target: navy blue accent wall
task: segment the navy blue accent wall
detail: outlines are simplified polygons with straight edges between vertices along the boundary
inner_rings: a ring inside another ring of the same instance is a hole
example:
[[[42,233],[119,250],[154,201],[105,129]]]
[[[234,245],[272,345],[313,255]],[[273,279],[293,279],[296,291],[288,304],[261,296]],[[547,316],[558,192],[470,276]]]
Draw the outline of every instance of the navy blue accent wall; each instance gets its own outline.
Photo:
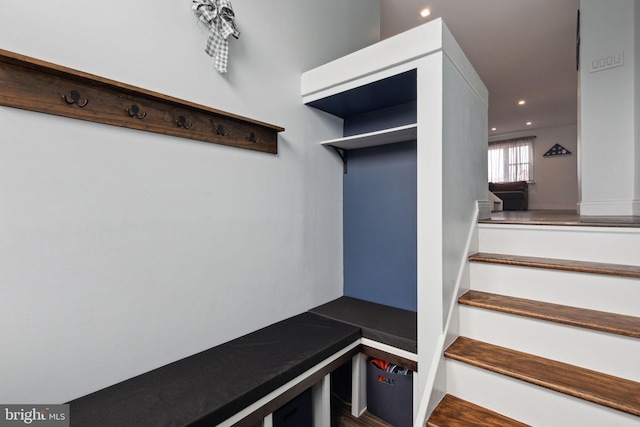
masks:
[[[344,295],[417,312],[417,172],[416,141],[348,151],[348,172],[344,177]]]
[[[376,110],[344,118],[343,132],[343,136],[349,136],[372,132],[417,123],[417,104],[415,101],[379,110]]]
[[[372,111],[379,110],[397,105],[416,101],[417,85],[417,73],[414,69],[369,84],[351,89],[331,96],[307,103],[310,106],[340,117],[345,118]]]

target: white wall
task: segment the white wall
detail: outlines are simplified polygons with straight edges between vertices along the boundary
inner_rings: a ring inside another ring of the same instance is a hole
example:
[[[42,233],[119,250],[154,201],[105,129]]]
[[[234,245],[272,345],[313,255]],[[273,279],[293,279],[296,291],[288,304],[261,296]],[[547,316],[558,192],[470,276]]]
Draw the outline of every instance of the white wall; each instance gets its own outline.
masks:
[[[577,167],[578,163],[577,134],[577,125],[565,126],[550,128],[533,129],[521,132],[493,136],[489,138],[490,142],[533,135],[537,137],[534,142],[534,182],[529,187],[529,209],[576,210],[578,201],[578,176]],[[559,144],[570,151],[572,155],[542,157],[554,144]]]
[[[634,131],[635,139],[635,200],[640,200],[640,42],[635,42],[634,46],[635,50],[634,89],[635,100],[634,98],[635,127]],[[640,5],[637,1],[634,5],[634,40],[640,40]],[[640,208],[635,213],[636,215],[640,215]]]
[[[63,2],[9,0],[3,2],[0,30],[1,48],[281,126],[278,156],[0,107],[0,255],[1,327],[0,401],[6,403],[61,403],[218,344],[337,297],[342,294],[342,166],[316,142],[340,136],[341,122],[301,105],[300,73],[379,40],[379,1],[362,0],[310,2],[233,0],[241,37],[232,41],[228,75],[218,75],[204,49],[207,32],[198,26],[189,1],[115,0],[105,3],[70,0]]]
[[[635,17],[634,8],[638,7],[633,0],[621,0],[613,2],[604,2],[596,0],[580,0],[581,15],[580,90],[581,137],[580,176],[581,195],[580,212],[585,215],[628,215],[640,213],[640,203],[635,198],[635,153],[638,139],[635,135],[634,112],[636,96],[634,92],[635,56],[634,24]],[[592,61],[617,55],[624,54],[624,65],[591,73],[590,65]]]
[[[444,88],[443,111],[443,153],[442,157],[443,181],[442,207],[443,213],[443,288],[443,325],[449,314],[450,303],[455,296],[455,288],[461,263],[467,256],[465,249],[477,201],[487,201],[487,156],[488,150],[487,139],[488,119],[486,98],[479,97],[448,56],[443,63],[443,84]]]
[[[418,64],[418,227],[418,362],[421,367],[417,395],[422,397],[419,416],[425,415],[432,385],[438,390],[445,390],[443,382],[436,384],[435,370],[441,358],[451,302],[454,297],[459,270],[468,256],[466,252],[467,233],[472,229],[477,202],[487,200],[487,131],[488,91],[443,22],[441,31],[443,50],[421,58]],[[429,25],[435,25],[437,21],[432,21]]]

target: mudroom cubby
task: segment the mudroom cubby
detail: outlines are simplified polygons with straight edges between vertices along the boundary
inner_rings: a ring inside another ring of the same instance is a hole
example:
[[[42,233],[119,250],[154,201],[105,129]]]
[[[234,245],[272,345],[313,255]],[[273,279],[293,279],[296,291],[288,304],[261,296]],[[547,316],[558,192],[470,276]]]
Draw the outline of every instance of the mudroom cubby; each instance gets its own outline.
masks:
[[[417,116],[416,111],[416,70],[414,69],[309,103],[313,107],[343,118],[343,137],[321,142],[325,146],[339,150],[345,164],[343,183],[344,295],[407,310],[417,311],[416,279],[416,226],[417,222],[416,159]]]
[[[302,98],[306,105],[341,118],[343,123],[342,134],[330,139],[316,142],[328,148],[321,155],[333,156],[343,164],[343,238],[344,298],[354,298],[416,313],[417,323],[417,353],[407,352],[372,340],[366,345],[379,347],[417,361],[413,378],[414,417],[426,408],[433,390],[437,396],[444,383],[444,373],[439,369],[440,349],[445,341],[453,299],[458,289],[465,287],[464,265],[471,240],[467,232],[478,219],[488,214],[486,183],[476,178],[486,173],[488,92],[442,20],[438,19],[303,73],[301,81]],[[354,369],[352,413],[357,416],[366,408],[366,393],[359,393],[357,365]]]

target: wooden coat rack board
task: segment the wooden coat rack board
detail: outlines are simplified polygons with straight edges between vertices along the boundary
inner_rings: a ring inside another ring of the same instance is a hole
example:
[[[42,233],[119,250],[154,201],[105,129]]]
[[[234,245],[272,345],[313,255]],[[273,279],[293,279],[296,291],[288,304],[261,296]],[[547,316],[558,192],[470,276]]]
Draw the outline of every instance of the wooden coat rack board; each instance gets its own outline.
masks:
[[[277,154],[277,136],[284,128],[218,110],[97,76],[60,66],[0,49],[0,105],[151,132]]]

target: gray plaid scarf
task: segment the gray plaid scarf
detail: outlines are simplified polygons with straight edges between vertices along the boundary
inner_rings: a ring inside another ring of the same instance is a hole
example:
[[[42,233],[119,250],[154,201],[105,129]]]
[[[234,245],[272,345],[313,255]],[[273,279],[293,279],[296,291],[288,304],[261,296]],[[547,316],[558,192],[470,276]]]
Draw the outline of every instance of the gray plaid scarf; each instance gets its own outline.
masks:
[[[214,64],[217,71],[224,74],[227,70],[228,44],[228,37],[232,35],[237,39],[240,34],[234,22],[235,16],[230,0],[193,0],[193,4],[192,8],[199,17],[199,20],[206,24],[210,31],[205,50],[206,53],[214,58]]]

